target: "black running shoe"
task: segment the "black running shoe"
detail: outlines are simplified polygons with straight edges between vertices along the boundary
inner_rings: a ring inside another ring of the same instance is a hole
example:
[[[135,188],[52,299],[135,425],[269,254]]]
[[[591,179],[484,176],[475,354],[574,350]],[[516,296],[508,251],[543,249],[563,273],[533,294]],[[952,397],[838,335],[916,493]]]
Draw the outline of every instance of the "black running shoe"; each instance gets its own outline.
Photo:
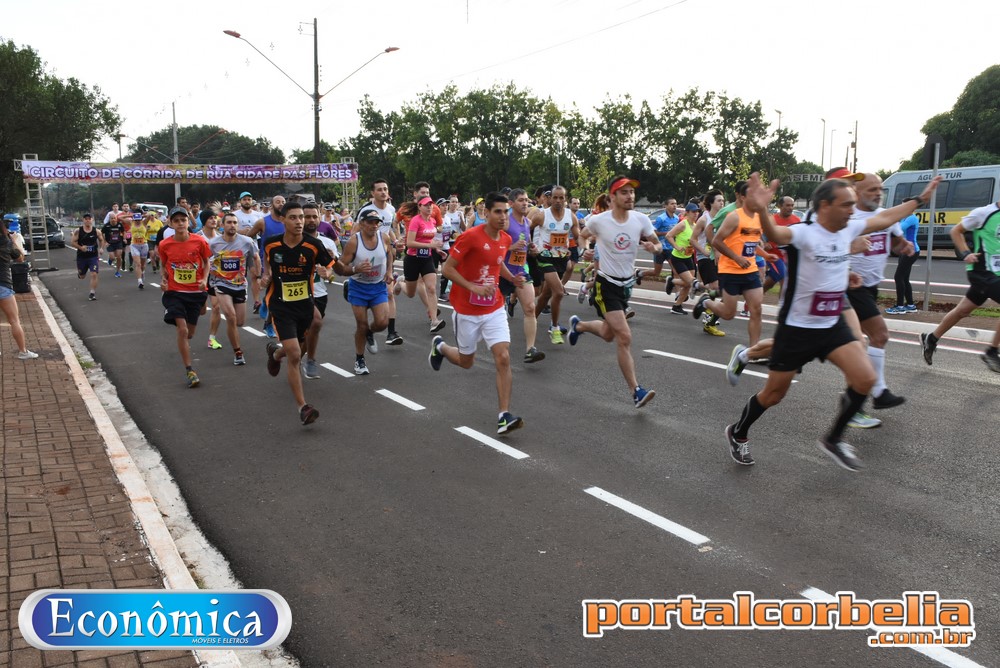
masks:
[[[855,448],[849,444],[840,441],[833,443],[824,438],[820,440],[817,444],[820,449],[827,454],[839,465],[843,468],[850,471],[855,472],[864,468],[863,462],[858,458]]]
[[[387,345],[395,346],[403,344],[403,338],[396,332],[390,332],[387,336],[386,341]]]
[[[728,425],[725,430],[725,433],[729,447],[731,457],[737,463],[744,466],[752,466],[755,462],[751,455],[748,440],[739,440],[734,437],[733,433],[734,425]]]
[[[522,427],[523,426],[523,422],[522,418],[515,416],[508,412],[506,412],[498,420],[497,434],[504,434]]]
[[[874,409],[886,409],[896,407],[906,402],[905,398],[894,394],[889,389],[885,389],[879,397],[873,397],[872,404]]]
[[[319,411],[306,403],[300,410],[300,418],[302,425],[308,425],[316,421],[319,416]]]
[[[1000,355],[993,353],[987,352],[980,355],[980,357],[990,370],[996,373],[1000,373]]]
[[[272,341],[267,343],[266,348],[267,357],[266,362],[268,372],[271,376],[275,377],[279,374],[281,365],[280,360],[276,360],[274,357],[275,352],[281,347],[276,343]]]
[[[933,364],[933,355],[936,349],[937,342],[932,333],[920,333],[920,339],[924,360],[928,366]]]
[[[698,320],[706,310],[705,304],[710,298],[707,292],[699,298],[692,310],[693,319]]]
[[[545,352],[538,351],[536,347],[532,346],[532,347],[528,349],[524,356],[523,363],[533,363],[541,361],[545,359]]]
[[[443,336],[435,336],[432,341],[432,348],[428,358],[429,363],[432,369],[436,371],[439,371],[444,360],[444,355],[438,350],[438,346],[444,342]]]
[[[636,269],[634,273],[635,284],[641,285],[643,276],[645,271],[641,269]]]

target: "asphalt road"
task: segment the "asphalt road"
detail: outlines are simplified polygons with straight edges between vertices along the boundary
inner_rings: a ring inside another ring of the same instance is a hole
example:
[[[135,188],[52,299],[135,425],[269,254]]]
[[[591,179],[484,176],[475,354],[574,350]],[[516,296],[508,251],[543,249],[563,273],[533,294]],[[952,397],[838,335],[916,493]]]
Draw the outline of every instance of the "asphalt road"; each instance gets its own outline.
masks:
[[[764,379],[746,374],[737,388],[729,387],[722,370],[733,344],[747,342],[744,321],[725,322],[727,338],[706,337],[692,319],[672,315],[658,303],[636,300],[633,344],[640,382],[659,393],[642,411],[634,409],[616,365],[613,347],[585,334],[576,347],[540,342],[546,361],[523,366],[520,312],[513,322],[515,410],[527,424],[501,442],[515,451],[499,452],[468,435],[494,436],[496,404],[491,358],[481,347],[473,370],[427,368],[429,334],[417,300],[400,299],[399,329],[407,343],[366,357],[373,374],[359,378],[328,371],[306,383],[307,398],[322,412],[317,424],[301,427],[285,379],[266,375],[263,338],[242,332],[249,365],[234,368],[230,350],[207,350],[207,317],[199,324],[193,352],[202,387],[186,389],[172,328],[161,322],[160,292],[102,270],[98,302],[88,302],[86,284],[65,268],[42,278],[148,438],[160,450],[201,527],[246,587],[275,589],[289,601],[295,619],[286,646],[307,666],[581,666],[1000,665],[1000,598],[997,421],[1000,379],[976,359],[976,346],[948,340],[930,368],[922,362],[914,335],[894,332],[888,351],[889,386],[909,402],[882,414],[882,429],[848,432],[869,468],[859,474],[845,473],[817,450],[814,440],[828,425],[842,377],[830,365],[810,364],[783,404],[768,412],[750,434],[757,466],[740,468],[729,459],[722,431]],[[848,590],[868,599],[900,597],[904,591],[939,591],[943,598],[967,598],[975,607],[977,638],[971,646],[927,657],[909,648],[870,649],[864,631],[610,631],[601,639],[582,637],[582,599],[671,598],[684,594],[723,599],[750,590],[760,598],[798,598],[817,589],[830,594]],[[352,367],[353,318],[334,285],[318,358],[343,370]],[[421,406],[417,411],[380,393],[385,389]],[[565,311],[593,317],[571,297]],[[57,265],[72,267],[71,253],[56,252]]]

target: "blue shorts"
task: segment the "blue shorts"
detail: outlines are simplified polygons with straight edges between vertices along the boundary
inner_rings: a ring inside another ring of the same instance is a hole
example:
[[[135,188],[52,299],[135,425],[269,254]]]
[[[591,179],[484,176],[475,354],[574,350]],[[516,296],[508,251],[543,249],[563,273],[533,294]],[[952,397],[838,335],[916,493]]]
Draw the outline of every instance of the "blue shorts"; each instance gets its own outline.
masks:
[[[774,262],[768,262],[767,267],[766,276],[770,278],[775,282],[780,282],[786,277],[786,266],[784,261],[780,259]]]
[[[12,288],[7,287],[0,284],[0,300],[6,299],[14,296],[15,294]]]
[[[747,274],[739,274],[719,273],[719,285],[722,290],[731,295],[740,295],[749,290],[757,288],[762,288],[759,272],[755,271]]]
[[[349,280],[348,301],[352,306],[370,308],[388,302],[388,292],[386,283],[382,281],[372,284]]]
[[[89,272],[98,273],[99,269],[99,258],[95,256],[91,258],[77,258],[76,261],[79,278],[83,278]]]

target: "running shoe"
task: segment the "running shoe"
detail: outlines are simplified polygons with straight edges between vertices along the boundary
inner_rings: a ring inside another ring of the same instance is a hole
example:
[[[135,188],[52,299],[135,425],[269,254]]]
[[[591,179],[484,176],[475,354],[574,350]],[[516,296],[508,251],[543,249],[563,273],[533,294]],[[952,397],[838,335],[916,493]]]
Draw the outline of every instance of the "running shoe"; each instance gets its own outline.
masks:
[[[242,351],[237,351],[234,355],[233,365],[237,366],[241,366],[246,364],[246,360]]]
[[[443,337],[436,335],[432,341],[432,347],[428,359],[430,365],[433,370],[439,371],[444,360],[444,356],[438,349],[439,345],[444,343]]]
[[[674,288],[672,276],[667,276],[665,284],[665,291],[667,295],[672,294]]]
[[[263,330],[265,334],[268,338],[277,338],[277,335],[271,322],[268,322],[264,324]]]
[[[915,304],[908,304],[903,307],[906,311],[908,313],[914,313],[918,310]]]
[[[394,296],[399,296],[402,291],[402,284],[398,281],[399,277],[398,274],[393,274],[394,284],[392,289]]]
[[[586,300],[588,292],[586,282],[581,283],[577,297],[579,303],[583,304]]]
[[[864,468],[863,462],[858,457],[855,448],[849,444],[840,441],[833,443],[824,438],[820,440],[817,444],[820,449],[827,454],[839,465],[843,468],[850,471],[855,472]]]
[[[885,389],[878,397],[873,397],[872,402],[873,409],[882,409],[893,408],[906,402],[905,398],[894,394],[889,389]]]
[[[636,313],[631,307],[626,307],[625,312],[625,316],[626,320],[628,320],[634,317]]]
[[[932,365],[933,361],[933,357],[937,344],[937,340],[932,333],[920,333],[920,340],[924,359],[927,365]]]
[[[378,345],[374,337],[373,333],[369,330],[366,334],[366,348],[369,353],[374,354],[378,354]]]
[[[745,309],[737,311],[737,316],[744,318],[749,318],[750,314],[749,310]]]
[[[899,305],[886,308],[885,311],[886,314],[896,315],[901,314],[906,314],[909,312],[903,305]]]
[[[731,424],[725,428],[725,433],[729,447],[730,454],[733,460],[737,463],[744,466],[752,466],[755,462],[751,455],[750,448],[748,440],[740,440],[736,438],[733,433],[735,425]]]
[[[386,345],[394,346],[403,345],[403,338],[396,332],[391,332],[387,334]]]
[[[635,269],[634,274],[635,284],[641,285],[643,276],[645,271],[641,269]]]
[[[513,298],[513,293],[505,297],[506,311],[508,317],[513,317],[516,304]]]
[[[307,403],[300,410],[300,419],[303,426],[308,425],[316,421],[319,416],[319,411]]]
[[[120,271],[116,271],[113,277],[120,278],[122,275]]]
[[[255,301],[253,305],[252,312],[254,314],[258,314],[261,307],[261,302],[257,301]]]
[[[989,351],[979,356],[990,370],[996,373],[1000,373],[1000,356],[996,353],[990,353]]]
[[[354,370],[355,375],[369,375],[369,370],[363,357],[355,361]]]
[[[859,411],[853,415],[846,425],[853,428],[866,429],[876,428],[882,425],[882,421],[878,419]]]
[[[26,350],[22,352],[18,352],[16,356],[20,360],[29,360],[38,358],[40,356],[36,353],[31,351],[26,349]]]
[[[633,398],[636,409],[644,407],[647,404],[654,398],[656,394],[655,390],[646,390],[640,386],[636,388],[633,394]]]
[[[268,342],[266,345],[266,351],[267,357],[266,364],[268,372],[271,376],[275,377],[279,374],[281,365],[280,360],[275,359],[274,355],[280,346],[274,342]]]
[[[568,335],[568,339],[571,346],[576,346],[579,337],[582,333],[578,331],[577,327],[580,322],[580,318],[576,315],[570,316],[570,330]]]
[[[703,283],[696,278],[693,282],[691,290],[692,294],[697,294],[705,290]]]
[[[549,332],[550,339],[553,344],[563,344],[564,340],[562,332],[558,326],[554,328],[550,327]]]
[[[545,359],[545,353],[538,351],[536,347],[532,346],[532,347],[528,349],[524,356],[524,363],[533,363],[541,361]]]
[[[706,310],[705,304],[710,298],[708,293],[704,294],[697,301],[692,310],[692,314],[694,319],[698,320]]]
[[[551,308],[548,304],[543,308],[542,313],[544,315],[551,314]]]
[[[96,293],[92,292],[90,293],[89,294],[88,299],[91,301],[96,301],[97,299]]]
[[[315,359],[306,355],[302,361],[301,367],[303,375],[308,379],[320,379],[319,366]]]
[[[523,425],[523,421],[521,417],[514,416],[509,412],[504,412],[502,416],[498,419],[498,423],[497,434],[504,434],[522,427]]]
[[[703,324],[703,332],[714,336],[721,337],[726,336],[725,332],[716,326],[715,325]]]
[[[727,378],[731,386],[736,386],[742,373],[747,364],[740,360],[740,354],[749,348],[741,344],[737,344],[733,349],[726,369]]]
[[[674,304],[671,309],[671,314],[682,315],[687,315],[687,310],[686,312],[681,304]]]
[[[208,340],[207,347],[214,350],[221,349],[222,345],[217,341],[216,336],[210,335]]]
[[[190,388],[194,388],[199,386],[200,380],[196,373],[192,370],[187,371],[187,386]]]
[[[138,289],[140,290],[144,290],[144,283],[141,281],[139,281],[138,284]]]
[[[431,321],[430,328],[430,333],[435,333],[439,331],[445,327],[445,320],[436,319]]]

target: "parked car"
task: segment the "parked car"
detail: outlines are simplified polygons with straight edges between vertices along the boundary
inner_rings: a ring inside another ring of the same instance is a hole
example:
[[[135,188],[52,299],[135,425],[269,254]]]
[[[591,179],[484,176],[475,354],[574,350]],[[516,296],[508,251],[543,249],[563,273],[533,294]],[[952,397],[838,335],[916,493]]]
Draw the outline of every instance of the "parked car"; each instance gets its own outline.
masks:
[[[66,246],[65,234],[63,229],[54,218],[50,216],[46,216],[46,232],[48,239],[49,248],[58,248]],[[22,220],[22,235],[24,235],[26,249],[31,250],[37,247],[45,248],[45,238],[40,234],[34,234],[30,235],[26,234],[28,230],[24,220]]]

